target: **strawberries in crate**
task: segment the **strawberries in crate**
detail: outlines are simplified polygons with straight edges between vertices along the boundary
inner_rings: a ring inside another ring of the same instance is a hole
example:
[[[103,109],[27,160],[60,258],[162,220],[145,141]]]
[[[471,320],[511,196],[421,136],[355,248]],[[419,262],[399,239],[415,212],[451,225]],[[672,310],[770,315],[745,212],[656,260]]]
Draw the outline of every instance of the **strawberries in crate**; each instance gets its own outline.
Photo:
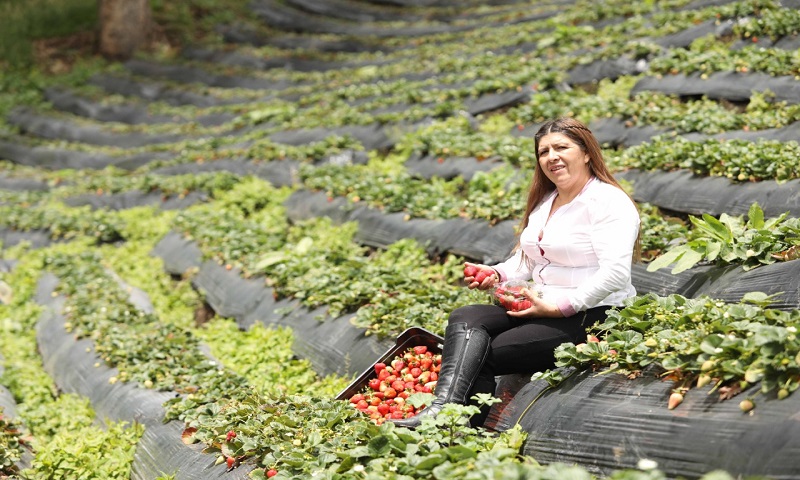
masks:
[[[405,400],[417,392],[431,393],[435,387],[441,366],[441,354],[435,354],[422,344],[408,349],[402,355],[398,355],[387,363],[379,362],[374,365],[374,376],[368,381],[368,385],[360,392],[351,396],[349,400],[354,407],[366,414],[379,425],[390,418],[399,419],[412,417],[419,411]]]
[[[498,284],[494,291],[494,296],[501,306],[507,310],[516,312],[526,310],[532,307],[532,298],[540,298],[541,294],[536,284],[524,281],[513,280],[515,281],[508,281]]]

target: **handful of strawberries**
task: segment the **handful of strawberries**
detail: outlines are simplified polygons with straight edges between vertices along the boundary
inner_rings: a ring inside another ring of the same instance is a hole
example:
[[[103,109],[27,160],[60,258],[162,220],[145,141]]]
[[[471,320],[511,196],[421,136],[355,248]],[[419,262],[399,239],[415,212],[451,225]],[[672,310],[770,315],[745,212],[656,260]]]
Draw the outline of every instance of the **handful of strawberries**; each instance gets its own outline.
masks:
[[[414,406],[407,403],[406,399],[411,395],[418,392],[431,393],[435,387],[441,366],[441,354],[435,354],[428,350],[428,346],[420,345],[408,349],[404,354],[397,356],[388,363],[378,363],[374,365],[375,377],[370,379],[367,387],[361,392],[354,394],[349,400],[357,409],[365,413],[379,425],[389,418],[398,419],[413,417],[418,411]]]
[[[526,310],[532,307],[531,296],[540,297],[540,293],[534,284],[523,281],[507,281],[497,285],[494,291],[494,296],[499,303],[507,310],[516,312]]]

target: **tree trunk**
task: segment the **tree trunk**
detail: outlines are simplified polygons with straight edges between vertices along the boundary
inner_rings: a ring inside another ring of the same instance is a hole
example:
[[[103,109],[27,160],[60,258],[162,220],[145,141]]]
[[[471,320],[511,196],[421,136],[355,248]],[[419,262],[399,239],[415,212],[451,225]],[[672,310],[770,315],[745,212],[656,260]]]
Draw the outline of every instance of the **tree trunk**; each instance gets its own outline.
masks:
[[[149,0],[98,0],[99,37],[98,44],[100,54],[107,58],[118,59],[126,59],[131,57],[137,49],[146,42],[151,28],[151,18]]]

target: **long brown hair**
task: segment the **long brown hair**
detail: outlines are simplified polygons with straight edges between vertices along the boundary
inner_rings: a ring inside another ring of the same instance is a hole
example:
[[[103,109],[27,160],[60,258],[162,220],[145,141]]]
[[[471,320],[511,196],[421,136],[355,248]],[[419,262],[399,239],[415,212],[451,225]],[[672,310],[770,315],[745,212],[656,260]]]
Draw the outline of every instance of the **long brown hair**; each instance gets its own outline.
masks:
[[[572,118],[558,118],[544,123],[535,134],[535,150],[536,160],[534,173],[528,195],[525,213],[522,217],[518,231],[518,240],[515,248],[519,248],[519,236],[524,229],[528,225],[530,214],[544,199],[548,195],[556,189],[555,185],[544,173],[539,161],[539,143],[543,136],[553,133],[560,133],[566,136],[582,149],[589,157],[588,163],[591,175],[624,191],[621,186],[608,169],[603,157],[600,145],[593,133],[581,122]],[[634,261],[638,262],[641,258],[641,231],[635,242],[633,255]],[[628,195],[634,206],[638,208],[634,200]]]

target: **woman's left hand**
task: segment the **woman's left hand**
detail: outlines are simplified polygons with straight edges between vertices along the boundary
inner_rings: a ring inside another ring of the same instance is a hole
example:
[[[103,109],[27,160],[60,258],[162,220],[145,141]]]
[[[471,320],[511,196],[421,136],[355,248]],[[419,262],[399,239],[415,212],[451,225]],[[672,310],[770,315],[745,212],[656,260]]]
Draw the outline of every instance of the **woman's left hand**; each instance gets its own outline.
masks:
[[[531,300],[532,305],[529,309],[513,312],[515,311],[508,311],[507,315],[517,318],[531,318],[535,317],[542,318],[560,318],[564,316],[557,305],[546,301],[533,294],[529,294],[525,292],[527,297]]]

